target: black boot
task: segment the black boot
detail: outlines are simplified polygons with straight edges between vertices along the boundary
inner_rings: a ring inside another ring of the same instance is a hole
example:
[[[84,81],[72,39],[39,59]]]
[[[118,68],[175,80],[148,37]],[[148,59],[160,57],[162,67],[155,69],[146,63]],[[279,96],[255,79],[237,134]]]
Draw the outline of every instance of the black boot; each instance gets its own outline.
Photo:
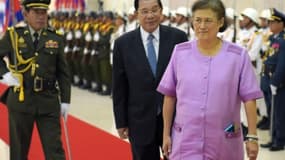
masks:
[[[269,118],[265,118],[264,122],[261,124],[260,125],[258,128],[261,130],[269,130],[270,128],[270,122]]]
[[[100,95],[104,95],[103,96],[107,95],[111,95],[111,89],[110,85],[102,85],[102,92],[100,92]]]
[[[271,148],[272,144],[272,142],[269,142],[265,144],[260,144],[260,147],[265,148]]]
[[[267,117],[263,116],[261,120],[257,123],[257,128],[260,128],[260,126],[265,125],[263,124],[268,123],[269,119]]]

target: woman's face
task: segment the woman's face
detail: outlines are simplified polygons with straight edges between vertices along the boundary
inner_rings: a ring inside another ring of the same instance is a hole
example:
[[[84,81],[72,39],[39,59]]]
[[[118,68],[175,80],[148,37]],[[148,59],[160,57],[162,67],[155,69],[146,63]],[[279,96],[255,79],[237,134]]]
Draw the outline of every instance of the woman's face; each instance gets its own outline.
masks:
[[[201,10],[196,10],[193,14],[193,19],[192,21],[194,29],[195,34],[198,40],[209,40],[213,39],[217,37],[217,34],[220,28],[221,27],[222,27],[224,22],[224,18],[218,20],[217,15],[213,10],[209,9],[199,9]]]

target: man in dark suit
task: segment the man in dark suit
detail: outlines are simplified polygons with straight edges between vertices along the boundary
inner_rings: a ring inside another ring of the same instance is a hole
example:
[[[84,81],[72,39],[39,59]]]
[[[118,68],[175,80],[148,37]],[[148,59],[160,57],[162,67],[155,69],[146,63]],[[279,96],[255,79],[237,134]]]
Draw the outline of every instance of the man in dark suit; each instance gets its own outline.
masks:
[[[0,72],[1,82],[9,86],[9,88],[3,97],[1,97],[2,102],[6,103],[8,108],[9,120],[10,148],[10,160],[27,160],[33,129],[34,123],[36,123],[43,147],[45,155],[45,159],[50,160],[65,160],[65,155],[61,140],[60,111],[66,119],[70,101],[70,77],[67,64],[64,57],[63,46],[63,37],[55,32],[52,28],[47,28],[47,22],[48,18],[47,11],[51,0],[23,0],[22,4],[24,8],[23,12],[27,25],[22,27],[10,27],[4,36],[0,41]],[[3,60],[4,55],[8,58],[10,62],[8,68]]]
[[[264,69],[263,76],[268,77],[268,84],[267,88],[270,88],[271,94],[274,97],[271,108],[271,119],[272,123],[271,128],[271,142],[265,144],[261,144],[261,147],[265,148],[269,148],[270,151],[277,151],[284,150],[285,144],[285,130],[284,126],[285,120],[285,110],[284,106],[285,102],[285,34],[284,30],[285,26],[285,14],[275,9],[271,9],[271,17],[269,22],[269,26],[272,33],[274,34],[270,36],[270,47],[267,53],[268,55],[264,63]]]
[[[162,144],[162,130],[163,126],[161,113],[163,101],[163,96],[156,91],[157,86],[168,64],[173,49],[176,44],[187,41],[187,35],[183,32],[176,29],[161,25],[159,25],[162,12],[162,4],[160,0],[135,0],[134,4],[139,21],[140,27],[123,35],[115,41],[113,54],[113,106],[116,125],[119,136],[124,139],[129,138],[131,145],[134,160],[160,160],[160,148]]]

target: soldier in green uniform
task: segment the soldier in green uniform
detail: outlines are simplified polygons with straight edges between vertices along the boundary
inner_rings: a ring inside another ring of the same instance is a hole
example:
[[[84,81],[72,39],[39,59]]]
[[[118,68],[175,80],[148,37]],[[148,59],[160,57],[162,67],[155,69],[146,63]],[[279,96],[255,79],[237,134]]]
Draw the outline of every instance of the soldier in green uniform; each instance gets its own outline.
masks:
[[[2,102],[6,103],[8,107],[9,121],[10,145],[10,160],[27,160],[33,129],[34,123],[36,123],[42,144],[46,160],[65,160],[65,154],[62,146],[61,135],[60,117],[63,115],[66,121],[70,100],[70,77],[67,64],[64,58],[63,47],[63,37],[59,35],[52,29],[47,27],[48,16],[47,11],[51,0],[22,0],[23,12],[27,25],[23,27],[10,27],[4,36],[0,41],[0,72],[1,82],[9,86],[8,90],[1,98]],[[7,68],[2,58],[6,56],[9,60],[9,64]]]
[[[112,68],[110,62],[110,51],[111,53],[110,46],[111,34],[112,34],[115,27],[113,23],[113,16],[112,12],[105,12],[103,18],[103,25],[101,25],[99,29],[100,33],[100,37],[98,43],[98,73],[96,74],[99,80],[98,84],[102,84],[102,91],[98,94],[105,95],[110,95],[111,93],[111,88],[112,72]]]

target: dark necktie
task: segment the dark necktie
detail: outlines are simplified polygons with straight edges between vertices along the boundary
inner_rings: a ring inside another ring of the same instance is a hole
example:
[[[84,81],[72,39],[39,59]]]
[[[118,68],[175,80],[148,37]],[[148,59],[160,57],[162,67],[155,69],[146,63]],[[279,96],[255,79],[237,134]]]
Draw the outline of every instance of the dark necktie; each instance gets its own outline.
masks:
[[[157,63],[155,49],[153,43],[154,36],[151,34],[150,33],[147,39],[147,48],[148,60],[151,67],[152,73],[153,71],[154,77],[156,74],[156,65]]]
[[[36,50],[39,42],[39,35],[36,31],[33,35],[34,36],[34,40],[33,45],[34,43],[34,47]]]

